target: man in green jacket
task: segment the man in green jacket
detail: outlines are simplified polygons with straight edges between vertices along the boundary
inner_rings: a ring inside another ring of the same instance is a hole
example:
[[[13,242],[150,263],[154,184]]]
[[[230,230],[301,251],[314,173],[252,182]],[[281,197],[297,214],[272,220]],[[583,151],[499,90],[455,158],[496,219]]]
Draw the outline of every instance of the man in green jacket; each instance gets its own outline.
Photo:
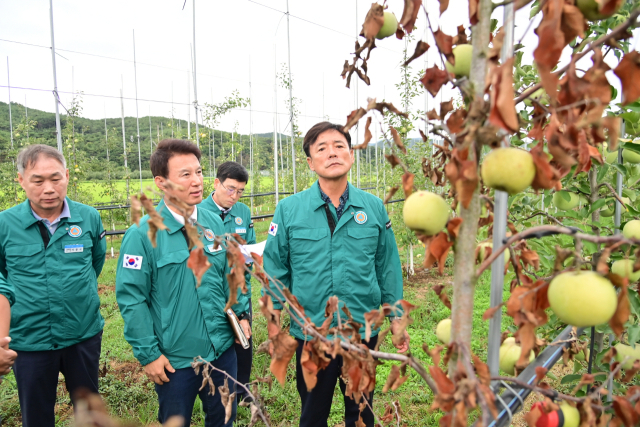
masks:
[[[206,209],[221,217],[226,233],[236,233],[245,240],[247,244],[256,244],[256,238],[250,210],[244,203],[239,202],[249,178],[247,170],[240,163],[229,161],[219,165],[214,183],[215,191],[199,204],[199,208]],[[242,345],[236,343],[235,348],[237,357],[238,369],[237,380],[243,384],[248,384],[250,380],[253,351],[253,340],[249,338],[249,348],[245,349]],[[249,311],[245,314],[248,321],[252,322],[251,295],[251,274],[247,271],[244,276],[248,290]],[[239,403],[245,398],[246,394],[243,389],[239,389],[237,396]]]
[[[208,384],[200,390],[203,380],[202,372],[196,374],[190,363],[198,356],[235,378],[237,366],[234,345],[234,334],[224,311],[230,293],[225,275],[229,273],[225,249],[214,245],[214,236],[224,234],[224,228],[219,216],[196,206],[202,201],[203,181],[200,150],[190,140],[161,140],[149,161],[156,185],[164,194],[164,198],[156,208],[168,230],[157,232],[155,248],[148,238],[149,216],[142,217],[139,226],[134,224],[127,231],[122,242],[116,276],[116,297],[125,325],[124,334],[149,379],[155,382],[159,403],[158,419],[163,424],[170,416],[179,415],[185,419],[185,426],[189,425],[196,396],[200,397],[205,414],[205,427],[232,426],[237,407],[234,400],[231,419],[225,424],[225,410],[218,392],[211,396]],[[187,265],[191,247],[184,227],[185,218],[171,201],[172,196],[189,207],[187,220],[204,229],[200,238],[205,247],[204,253],[211,265],[203,276],[199,288],[194,275]],[[238,291],[238,302],[232,309],[241,316],[248,311],[247,296]],[[211,376],[216,388],[223,385],[226,377],[220,372],[212,371]],[[247,336],[251,333],[248,319],[240,322]],[[229,379],[229,387],[232,393],[236,384]]]
[[[99,310],[100,302],[97,290],[97,279],[105,261],[106,247],[105,234],[99,213],[94,208],[66,199],[69,176],[63,155],[53,148],[45,145],[32,145],[21,151],[17,157],[18,181],[26,193],[27,201],[0,213],[0,274],[16,297],[3,293],[10,303],[15,301],[11,309],[10,347],[18,354],[13,367],[17,384],[22,416],[22,425],[26,427],[52,427],[56,424],[54,410],[59,371],[64,375],[66,387],[73,402],[76,390],[83,388],[98,394],[98,375],[102,330],[104,322]]]
[[[386,303],[393,305],[402,298],[403,288],[401,268],[397,246],[388,216],[380,199],[353,186],[348,181],[348,174],[353,161],[350,135],[342,131],[342,126],[321,122],[313,126],[305,136],[303,146],[310,169],[318,174],[318,181],[308,189],[282,200],[278,205],[270,228],[264,255],[264,270],[291,291],[315,326],[323,324],[326,301],[334,295],[348,307],[355,321],[364,324],[364,314]],[[310,340],[297,323],[292,321],[290,332],[298,341],[296,356],[296,382],[302,405],[300,426],[327,426],[335,386],[341,374],[342,358],[338,356],[325,369],[318,372],[316,385],[309,393],[305,384],[300,363],[301,351],[305,341]],[[366,426],[374,426],[374,417],[368,407],[360,412],[359,403],[344,395],[346,426],[353,427],[361,416]],[[404,342],[395,346],[402,352],[408,350],[409,336],[405,331]],[[376,347],[378,331],[374,331],[369,342],[362,341],[370,348]],[[280,331],[270,323],[268,336],[273,337]],[[391,329],[396,332],[400,320],[392,317]],[[283,308],[277,299],[272,297],[274,307],[278,312]],[[340,378],[340,387],[343,395],[347,386]],[[365,397],[371,406],[373,397],[372,393]],[[335,314],[331,327],[339,326]],[[364,326],[359,333],[364,335]]]
[[[2,377],[10,372],[17,356],[17,353],[9,348],[10,339],[9,334],[10,327],[11,307],[15,301],[15,295],[12,289],[6,281],[2,274],[0,274],[0,384],[2,381]],[[0,415],[0,424],[2,419]]]

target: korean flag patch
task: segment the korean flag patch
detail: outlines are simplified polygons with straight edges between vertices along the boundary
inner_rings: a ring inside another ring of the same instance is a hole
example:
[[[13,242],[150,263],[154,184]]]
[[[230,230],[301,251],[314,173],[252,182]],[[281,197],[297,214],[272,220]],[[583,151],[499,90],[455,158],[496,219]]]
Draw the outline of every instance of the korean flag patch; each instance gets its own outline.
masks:
[[[269,234],[273,236],[276,236],[278,227],[278,224],[271,222],[268,233]]]
[[[123,263],[123,268],[134,269],[139,270],[141,269],[141,265],[143,258],[142,256],[124,254]]]

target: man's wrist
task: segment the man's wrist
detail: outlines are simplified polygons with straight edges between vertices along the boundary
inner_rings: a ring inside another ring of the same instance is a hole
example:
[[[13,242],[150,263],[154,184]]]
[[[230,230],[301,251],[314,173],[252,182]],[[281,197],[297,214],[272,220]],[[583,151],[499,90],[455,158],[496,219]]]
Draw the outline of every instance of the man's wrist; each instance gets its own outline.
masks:
[[[392,322],[398,320],[402,319],[401,318],[400,316],[389,316],[389,321]]]
[[[250,320],[250,314],[249,312],[245,312],[238,315],[237,316],[239,321],[245,320]]]

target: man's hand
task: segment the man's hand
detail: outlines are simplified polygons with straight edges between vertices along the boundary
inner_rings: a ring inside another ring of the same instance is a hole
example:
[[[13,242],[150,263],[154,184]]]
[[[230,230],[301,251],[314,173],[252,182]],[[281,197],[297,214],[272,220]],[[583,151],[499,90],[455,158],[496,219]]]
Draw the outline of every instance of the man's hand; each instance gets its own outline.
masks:
[[[10,372],[15,360],[17,357],[17,353],[14,351],[9,349],[9,342],[11,341],[10,337],[0,338],[0,375],[5,375]],[[3,381],[0,379],[0,383]]]
[[[404,339],[402,343],[393,345],[398,349],[399,354],[408,351],[409,347],[410,337],[408,333],[405,328],[403,335]],[[392,333],[395,334],[400,328],[400,320],[395,320],[391,322],[390,328]]]
[[[170,372],[174,374],[175,370],[171,365],[168,359],[162,354],[158,359],[144,366],[144,371],[148,378],[157,384],[161,385],[166,382],[170,381],[165,373],[165,369]]]
[[[247,340],[251,337],[252,333],[251,329],[251,325],[248,319],[244,319],[239,321],[239,323],[242,328],[242,329]],[[239,338],[238,340],[236,337],[235,342],[238,344],[240,344]]]

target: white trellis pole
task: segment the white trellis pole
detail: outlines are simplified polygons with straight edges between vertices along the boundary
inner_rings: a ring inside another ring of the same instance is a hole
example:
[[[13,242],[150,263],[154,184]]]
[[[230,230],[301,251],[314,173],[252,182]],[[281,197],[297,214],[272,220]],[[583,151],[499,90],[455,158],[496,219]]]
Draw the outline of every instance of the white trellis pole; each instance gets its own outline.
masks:
[[[135,30],[133,30],[133,42],[134,64],[134,75],[135,91],[136,113],[137,135],[138,152],[139,162],[139,172],[140,192],[142,192],[142,184],[141,161],[140,139],[139,116],[138,105],[137,82],[137,68],[135,48]]]
[[[192,53],[193,57],[193,70],[194,92],[194,98],[195,118],[196,140],[197,146],[200,146],[199,142],[200,136],[199,136],[198,113],[197,87],[196,70],[196,29],[195,22],[196,18],[195,5],[195,0],[193,0],[193,49]]]
[[[276,46],[274,43],[274,120],[273,145],[274,167],[274,179],[275,201],[275,205],[277,206],[279,199],[278,172],[278,142],[277,133],[278,135],[277,120],[277,63],[275,54],[276,52]]]
[[[293,185],[293,193],[297,193],[296,167],[295,146],[294,123],[294,118],[292,98],[292,82],[291,71],[290,48],[290,42],[289,19],[289,5],[287,0],[287,28],[288,50],[288,61],[289,83],[290,118],[291,136],[291,147],[292,163]]]
[[[53,0],[50,0],[50,21],[51,43],[52,60],[53,76],[53,82],[54,86],[53,93],[55,102],[57,145],[58,150],[62,153],[62,140],[59,107],[58,105],[59,101],[57,86],[56,63],[55,58],[56,53],[55,52],[54,27],[53,12]]]
[[[502,246],[506,233],[507,210],[508,194],[505,192],[495,190],[493,241],[493,248],[497,249]],[[488,358],[487,363],[492,375],[499,375],[499,352],[501,333],[501,310],[497,310],[493,317],[490,320],[488,342]],[[504,274],[504,256],[498,256],[492,264],[491,271],[491,283],[490,306],[495,307],[503,302]],[[514,32],[514,6],[512,2],[504,6],[504,22],[503,22],[505,33],[504,42],[501,55],[502,62],[513,56]]]
[[[10,136],[11,146],[12,150],[14,148],[13,135],[12,119],[11,102],[11,90],[10,92],[11,87],[10,83],[9,66],[9,59],[7,55],[7,83],[9,102],[9,112],[10,132]]]
[[[126,186],[126,195],[128,201],[129,199],[130,192],[129,181],[129,175],[127,155],[126,141],[125,120],[124,112],[123,89],[123,77],[121,74],[121,88],[120,92],[121,104],[121,124],[122,128],[123,150],[123,154],[125,174]]]

